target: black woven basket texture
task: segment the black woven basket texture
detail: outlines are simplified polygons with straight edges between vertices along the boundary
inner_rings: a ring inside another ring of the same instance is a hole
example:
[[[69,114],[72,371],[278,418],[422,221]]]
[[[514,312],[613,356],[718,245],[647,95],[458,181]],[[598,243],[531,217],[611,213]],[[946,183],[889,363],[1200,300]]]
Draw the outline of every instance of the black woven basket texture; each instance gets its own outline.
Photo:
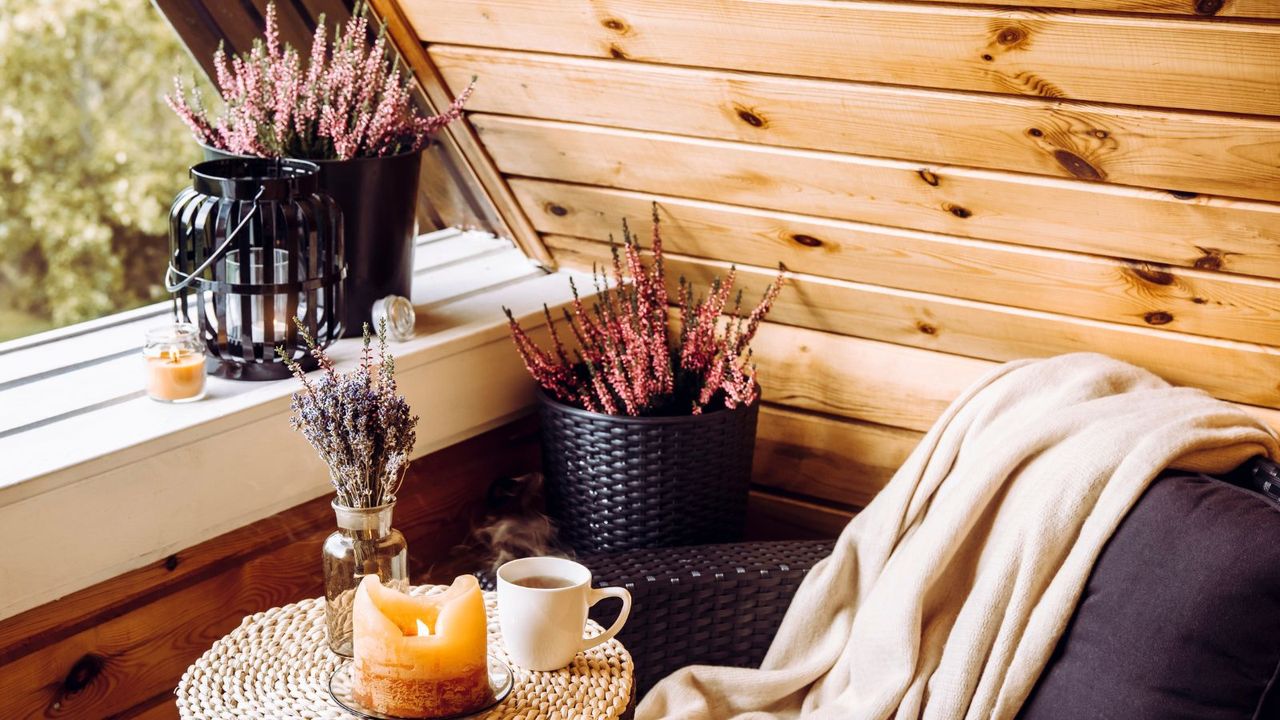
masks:
[[[792,599],[809,568],[832,552],[832,540],[744,543],[727,545],[647,550],[579,557],[580,561],[592,570],[595,586],[620,586],[629,589],[633,599],[632,616],[617,637],[634,656],[638,698],[660,679],[691,663],[758,668]],[[617,616],[618,602],[605,600],[592,609],[591,616],[607,628]]]
[[[579,556],[577,560],[592,570],[594,587],[626,587],[633,599],[632,615],[618,636],[635,661],[637,697],[641,696],[660,679],[689,664],[759,667],[801,581],[813,566],[832,552],[834,540],[735,543],[722,545],[635,550]],[[616,618],[621,604],[608,598],[590,609],[590,617],[608,628]],[[497,589],[492,570],[476,572],[484,590]]]
[[[561,540],[580,553],[731,542],[742,539],[755,444],[758,404],[691,417],[634,419],[584,412],[543,397],[540,401],[543,463],[548,512],[558,526]]]

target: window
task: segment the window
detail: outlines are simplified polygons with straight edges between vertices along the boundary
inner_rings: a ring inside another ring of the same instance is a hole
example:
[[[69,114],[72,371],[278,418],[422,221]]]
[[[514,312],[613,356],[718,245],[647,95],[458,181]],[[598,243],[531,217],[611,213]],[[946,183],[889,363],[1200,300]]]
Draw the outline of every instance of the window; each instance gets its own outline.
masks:
[[[184,127],[162,102],[176,72],[204,83],[204,77],[167,22],[148,0],[59,0],[55,2],[0,0],[0,341],[98,317],[163,299],[162,277],[167,247],[167,211],[172,198],[186,183],[186,169],[199,158],[199,150]]]

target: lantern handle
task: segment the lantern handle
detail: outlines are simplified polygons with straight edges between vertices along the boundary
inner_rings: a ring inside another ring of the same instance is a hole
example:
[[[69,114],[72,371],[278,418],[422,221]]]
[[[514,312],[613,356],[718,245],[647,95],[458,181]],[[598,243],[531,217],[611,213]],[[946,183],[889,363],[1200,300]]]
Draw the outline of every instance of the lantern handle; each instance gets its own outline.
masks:
[[[257,202],[265,192],[266,186],[262,185],[252,200],[253,204],[250,210],[226,238],[204,262],[188,274],[180,271],[173,267],[172,258],[170,258],[164,280],[166,291],[172,294],[189,287],[192,282],[222,256],[232,242],[251,219],[258,213],[260,206]],[[176,283],[174,281],[175,276],[181,276],[182,280]]]

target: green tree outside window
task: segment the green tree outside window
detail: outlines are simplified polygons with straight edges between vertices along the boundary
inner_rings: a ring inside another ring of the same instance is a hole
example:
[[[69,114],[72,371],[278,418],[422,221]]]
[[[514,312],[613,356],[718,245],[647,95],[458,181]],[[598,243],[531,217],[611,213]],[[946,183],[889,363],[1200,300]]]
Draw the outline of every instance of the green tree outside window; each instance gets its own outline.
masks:
[[[173,197],[187,182],[186,169],[201,158],[196,144],[162,101],[176,71],[206,81],[172,29],[148,0],[0,0],[0,341],[101,316],[163,299],[162,277],[167,249],[167,209]],[[217,97],[206,87],[206,97]]]

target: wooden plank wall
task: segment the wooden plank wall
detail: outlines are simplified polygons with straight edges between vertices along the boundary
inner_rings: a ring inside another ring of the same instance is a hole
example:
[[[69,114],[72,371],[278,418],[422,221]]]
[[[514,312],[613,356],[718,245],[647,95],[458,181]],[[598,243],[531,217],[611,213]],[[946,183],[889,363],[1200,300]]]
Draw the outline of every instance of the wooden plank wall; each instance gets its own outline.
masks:
[[[322,541],[335,527],[328,495],[169,556],[161,561],[0,622],[0,718],[177,718],[173,691],[188,666],[247,615],[323,593],[320,559]],[[450,566],[452,548],[466,537],[493,481],[533,471],[538,467],[536,422],[528,417],[414,461],[399,495],[394,522],[410,544],[410,573],[414,582],[448,582],[455,574]]]
[[[951,4],[801,0],[399,0],[401,9],[453,91],[478,76],[469,119],[548,246],[563,264],[583,266],[605,256],[603,241],[624,216],[643,223],[651,200],[660,204],[674,275],[705,279],[736,263],[749,292],[760,290],[780,261],[794,277],[756,345],[765,391],[753,510],[756,534],[774,537],[832,534],[877,491],[956,392],[996,361],[1082,350],[1100,351],[1146,366],[1174,382],[1203,386],[1220,397],[1264,408],[1280,407],[1280,0],[1041,0],[1037,7],[1003,7],[999,0]]]

